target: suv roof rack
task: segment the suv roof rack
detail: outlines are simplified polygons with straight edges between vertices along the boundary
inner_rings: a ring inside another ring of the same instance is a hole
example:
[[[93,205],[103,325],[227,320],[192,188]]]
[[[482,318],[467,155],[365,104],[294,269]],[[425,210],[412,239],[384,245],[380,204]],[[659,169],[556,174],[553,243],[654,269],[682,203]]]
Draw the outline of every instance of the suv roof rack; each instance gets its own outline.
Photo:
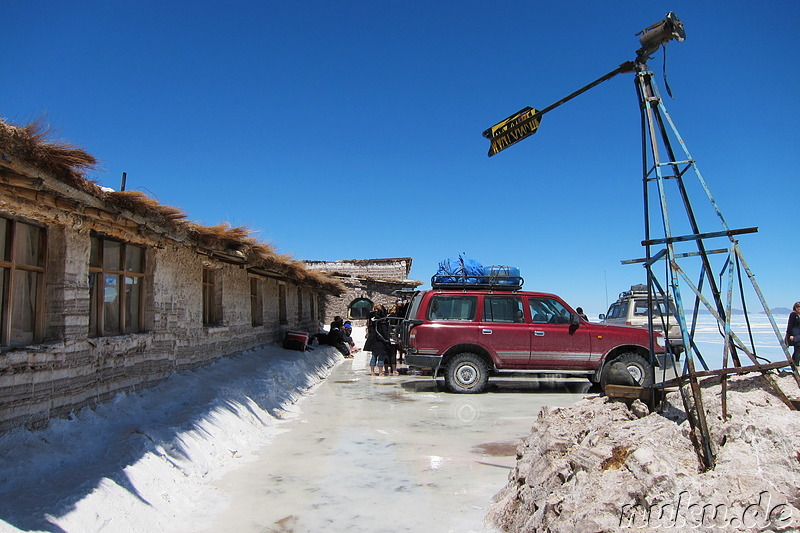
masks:
[[[648,292],[648,287],[644,284],[639,284],[635,285],[632,285],[630,289],[619,293],[618,299],[622,299],[632,297],[637,297],[647,296]],[[664,299],[660,294],[654,293],[653,298],[658,301],[660,301]],[[672,296],[668,293],[668,298],[671,302]]]
[[[435,289],[470,289],[491,290],[514,291],[520,290],[524,282],[523,278],[519,276],[503,276],[497,275],[493,276],[459,275],[454,275],[446,274],[444,275],[434,275],[431,279],[431,287]]]

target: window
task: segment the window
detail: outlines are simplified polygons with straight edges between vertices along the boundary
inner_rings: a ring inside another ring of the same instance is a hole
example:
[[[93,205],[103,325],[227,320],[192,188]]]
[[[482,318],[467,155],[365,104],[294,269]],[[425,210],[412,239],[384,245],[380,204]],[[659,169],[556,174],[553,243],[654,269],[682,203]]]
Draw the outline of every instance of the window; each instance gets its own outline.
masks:
[[[287,312],[286,301],[286,286],[284,283],[280,283],[278,287],[279,289],[278,299],[279,311],[279,320],[280,324],[288,324]]]
[[[484,298],[484,315],[483,320],[487,322],[499,322],[520,323],[524,322],[524,315],[521,297],[504,297],[488,296]]]
[[[373,307],[373,303],[371,300],[364,298],[358,298],[350,303],[348,311],[348,315],[350,319],[367,319]]]
[[[42,228],[11,219],[0,218],[0,328],[0,346],[19,346],[43,341],[44,283],[46,240],[46,232]]]
[[[653,315],[658,316],[668,314],[675,314],[674,306],[670,305],[669,308],[669,312],[667,312],[667,306],[663,299],[658,299],[654,298],[653,301],[654,304]],[[635,299],[634,316],[647,316],[648,312],[647,299]]]
[[[638,299],[634,301],[634,315],[639,316],[646,316],[648,313],[648,307],[646,299]]]
[[[317,310],[317,314],[316,318],[319,320],[323,320],[325,311],[326,298],[324,294],[318,294]]]
[[[251,316],[251,322],[254,327],[263,325],[263,301],[262,280],[255,277],[251,277],[250,280]]]
[[[143,327],[144,253],[144,248],[97,236],[92,236],[89,271],[90,303],[90,315],[89,332],[90,336],[105,336],[132,333],[142,331]]]
[[[477,297],[473,296],[456,296],[442,295],[431,298],[428,314],[429,320],[460,321],[468,321],[474,319],[477,305]]]
[[[216,271],[208,268],[203,268],[202,274],[203,322],[203,326],[214,326],[222,324],[221,288]]]
[[[302,289],[299,285],[297,288],[297,316],[298,322],[302,322],[303,318],[303,298]]]
[[[532,320],[533,323],[569,324],[571,320],[571,314],[561,303],[556,300],[548,298],[530,298],[529,302]]]

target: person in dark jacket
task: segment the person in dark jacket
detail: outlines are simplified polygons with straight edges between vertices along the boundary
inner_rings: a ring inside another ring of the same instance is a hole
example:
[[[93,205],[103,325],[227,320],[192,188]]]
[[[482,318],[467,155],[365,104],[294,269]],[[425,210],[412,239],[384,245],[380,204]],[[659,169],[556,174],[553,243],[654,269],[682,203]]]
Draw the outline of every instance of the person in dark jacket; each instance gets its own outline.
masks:
[[[346,335],[343,329],[344,324],[340,316],[336,316],[331,324],[330,329],[328,333],[327,344],[334,347],[347,358],[352,357],[349,346],[346,341]]]
[[[391,315],[399,318],[406,318],[408,311],[408,301],[404,300],[398,300],[395,307],[395,313]],[[397,350],[396,358],[396,362],[400,364],[405,363],[405,352],[400,344],[392,346]]]
[[[376,304],[373,309],[368,318],[367,325],[367,338],[365,343],[364,350],[372,352],[369,366],[371,375],[385,376],[384,366],[386,357],[388,352],[389,338],[389,333],[388,322],[382,319],[386,317],[386,309],[380,304]]]
[[[795,302],[793,309],[789,316],[785,338],[786,345],[794,348],[792,359],[796,365],[800,365],[800,302]]]

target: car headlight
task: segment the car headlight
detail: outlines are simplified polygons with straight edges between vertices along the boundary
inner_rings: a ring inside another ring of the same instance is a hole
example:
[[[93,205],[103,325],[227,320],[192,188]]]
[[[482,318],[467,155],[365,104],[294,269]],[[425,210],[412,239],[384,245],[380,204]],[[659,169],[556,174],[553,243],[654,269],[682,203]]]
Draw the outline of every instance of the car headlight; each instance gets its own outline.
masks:
[[[666,347],[666,342],[665,338],[661,335],[656,333],[655,338],[655,342],[659,347],[664,348]]]

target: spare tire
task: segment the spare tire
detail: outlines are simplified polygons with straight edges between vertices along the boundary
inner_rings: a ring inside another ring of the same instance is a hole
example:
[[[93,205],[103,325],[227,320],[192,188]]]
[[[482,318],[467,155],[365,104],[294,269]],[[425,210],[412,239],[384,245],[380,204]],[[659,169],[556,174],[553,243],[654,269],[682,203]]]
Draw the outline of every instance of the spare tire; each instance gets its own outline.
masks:
[[[607,384],[629,385],[645,387],[649,387],[653,385],[654,381],[653,369],[647,360],[636,352],[627,352],[622,354],[610,362],[605,364],[602,373],[600,383],[604,390]]]

